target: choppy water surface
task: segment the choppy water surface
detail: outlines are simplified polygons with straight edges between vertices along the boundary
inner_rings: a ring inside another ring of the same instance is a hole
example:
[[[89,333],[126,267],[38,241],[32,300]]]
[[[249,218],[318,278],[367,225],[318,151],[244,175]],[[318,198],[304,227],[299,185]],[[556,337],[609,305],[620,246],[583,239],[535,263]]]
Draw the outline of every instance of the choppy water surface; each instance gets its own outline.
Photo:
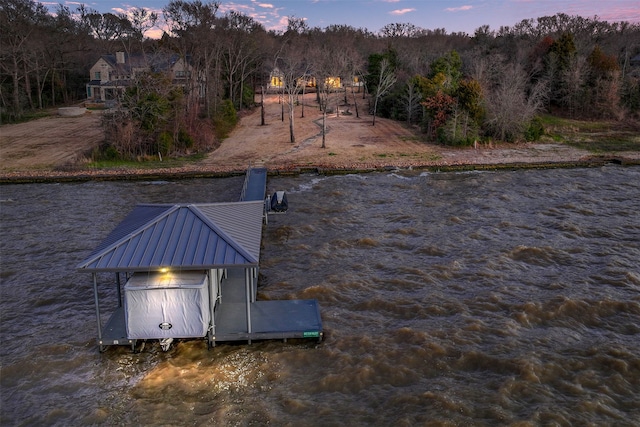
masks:
[[[364,425],[586,425],[637,425],[640,409],[640,168],[613,168],[438,174],[403,172],[327,177],[311,176],[270,178],[269,190],[287,189],[290,207],[288,214],[273,217],[265,231],[259,292],[261,298],[315,298],[320,301],[326,339],[322,342],[272,342],[220,345],[210,352],[203,341],[180,342],[164,354],[155,342],[135,355],[125,346],[98,353],[91,277],[75,271],[75,267],[138,202],[197,202],[237,200],[243,178],[166,182],[49,184],[0,186],[1,314],[1,425],[8,425]],[[110,293],[111,276],[100,285]]]

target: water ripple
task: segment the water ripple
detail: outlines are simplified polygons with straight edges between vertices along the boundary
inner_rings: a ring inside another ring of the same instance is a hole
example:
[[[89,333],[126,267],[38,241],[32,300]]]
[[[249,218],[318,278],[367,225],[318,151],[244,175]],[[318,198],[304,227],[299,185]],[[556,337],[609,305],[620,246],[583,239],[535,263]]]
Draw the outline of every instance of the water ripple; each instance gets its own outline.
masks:
[[[320,301],[325,332],[323,343],[300,341],[220,345],[210,352],[201,340],[180,341],[166,353],[151,341],[140,354],[121,346],[98,355],[95,345],[95,317],[91,279],[75,272],[75,266],[137,202],[162,203],[236,200],[243,178],[135,183],[30,184],[2,187],[0,214],[0,280],[2,425],[336,425],[454,425],[633,425],[640,415],[637,393],[640,386],[640,219],[640,169],[608,167],[585,169],[468,173],[422,173],[410,171],[328,177],[309,175],[271,178],[268,186],[289,191],[290,212],[272,219],[264,232],[259,288],[259,298],[314,298]],[[116,298],[110,275],[98,276],[106,298]]]

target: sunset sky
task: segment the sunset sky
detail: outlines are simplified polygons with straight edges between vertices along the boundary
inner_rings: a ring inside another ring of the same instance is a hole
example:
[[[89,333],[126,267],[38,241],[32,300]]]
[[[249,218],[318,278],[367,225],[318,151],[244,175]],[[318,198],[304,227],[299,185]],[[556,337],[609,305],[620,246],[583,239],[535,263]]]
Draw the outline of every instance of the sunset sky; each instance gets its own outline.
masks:
[[[493,31],[503,26],[512,26],[524,19],[555,15],[561,13],[591,18],[595,16],[604,21],[627,21],[640,24],[640,2],[636,0],[270,0],[240,0],[228,1],[220,0],[220,12],[235,10],[252,17],[264,25],[267,30],[281,30],[286,28],[287,17],[292,16],[305,19],[310,27],[324,28],[334,24],[341,24],[376,32],[386,25],[393,23],[410,23],[425,29],[445,28],[448,32],[465,32],[473,36],[475,29],[483,25],[489,25]],[[142,7],[159,12],[170,0],[93,0],[84,2],[85,5],[102,13],[120,13],[134,7]],[[81,2],[66,1],[66,5],[73,9]],[[53,9],[59,2],[44,3]]]

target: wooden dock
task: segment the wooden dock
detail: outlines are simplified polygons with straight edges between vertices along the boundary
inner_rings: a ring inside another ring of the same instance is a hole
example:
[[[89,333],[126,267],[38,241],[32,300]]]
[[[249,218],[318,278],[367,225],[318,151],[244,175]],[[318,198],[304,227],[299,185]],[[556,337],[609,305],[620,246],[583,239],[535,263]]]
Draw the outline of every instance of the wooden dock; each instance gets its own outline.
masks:
[[[229,270],[221,285],[221,301],[215,317],[215,334],[212,341],[233,341],[298,338],[322,338],[322,324],[319,307],[316,300],[277,300],[255,301],[255,295],[247,295],[244,283],[244,272],[237,270]],[[248,316],[246,310],[248,298],[253,301],[248,306],[250,310]]]
[[[221,283],[221,300],[216,312],[213,332],[209,338],[211,346],[217,341],[231,341],[246,340],[250,343],[253,340],[298,338],[314,338],[321,340],[323,335],[322,324],[318,302],[314,300],[280,300],[256,301],[256,286],[245,286],[245,271],[228,269],[226,277]],[[265,200],[266,192],[267,172],[266,168],[249,168],[241,193],[240,201],[246,201]]]
[[[258,201],[256,200],[264,201],[266,196],[267,168],[250,168],[247,173],[243,186],[243,188],[241,192],[240,201]]]
[[[249,168],[238,202],[185,205],[138,205],[79,266],[78,271],[92,272],[98,329],[98,344],[101,351],[112,345],[127,345],[135,349],[137,340],[160,339],[164,349],[174,339],[196,338],[205,339],[211,348],[219,342],[299,338],[320,340],[324,337],[318,300],[275,300],[257,301],[257,283],[262,232],[268,214],[265,201],[267,174],[266,168]],[[104,326],[102,322],[97,275],[100,271],[116,273],[117,307]],[[203,277],[198,293],[202,301],[193,309],[186,297],[188,291],[178,282],[187,278],[187,272],[199,272]],[[145,288],[135,291],[126,285],[123,297],[121,278],[132,280],[141,274]],[[173,285],[161,285],[162,275],[173,277]],[[196,330],[207,331],[205,336],[184,336],[189,334]],[[143,304],[127,292],[145,296]],[[145,315],[140,317],[140,304]],[[195,325],[195,329],[183,329]]]

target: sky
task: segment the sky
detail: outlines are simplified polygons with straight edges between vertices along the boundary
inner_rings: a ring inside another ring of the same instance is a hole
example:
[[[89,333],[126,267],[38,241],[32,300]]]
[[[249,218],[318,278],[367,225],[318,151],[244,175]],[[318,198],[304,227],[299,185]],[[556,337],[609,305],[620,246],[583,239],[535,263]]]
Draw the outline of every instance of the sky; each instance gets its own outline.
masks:
[[[309,27],[325,28],[331,25],[346,25],[356,28],[363,28],[375,33],[389,23],[409,23],[425,29],[444,28],[448,33],[463,32],[472,35],[479,26],[489,25],[492,30],[499,30],[501,26],[512,26],[523,20],[562,13],[590,18],[597,16],[602,21],[626,21],[640,24],[640,1],[636,0],[230,0],[219,0],[221,13],[233,10],[252,17],[268,30],[285,30],[288,16],[305,19]],[[159,12],[171,0],[104,0],[70,1],[61,0],[50,3],[44,1],[40,2],[53,8],[60,3],[67,5],[73,10],[81,3],[102,13],[124,13],[134,7],[141,7]]]

